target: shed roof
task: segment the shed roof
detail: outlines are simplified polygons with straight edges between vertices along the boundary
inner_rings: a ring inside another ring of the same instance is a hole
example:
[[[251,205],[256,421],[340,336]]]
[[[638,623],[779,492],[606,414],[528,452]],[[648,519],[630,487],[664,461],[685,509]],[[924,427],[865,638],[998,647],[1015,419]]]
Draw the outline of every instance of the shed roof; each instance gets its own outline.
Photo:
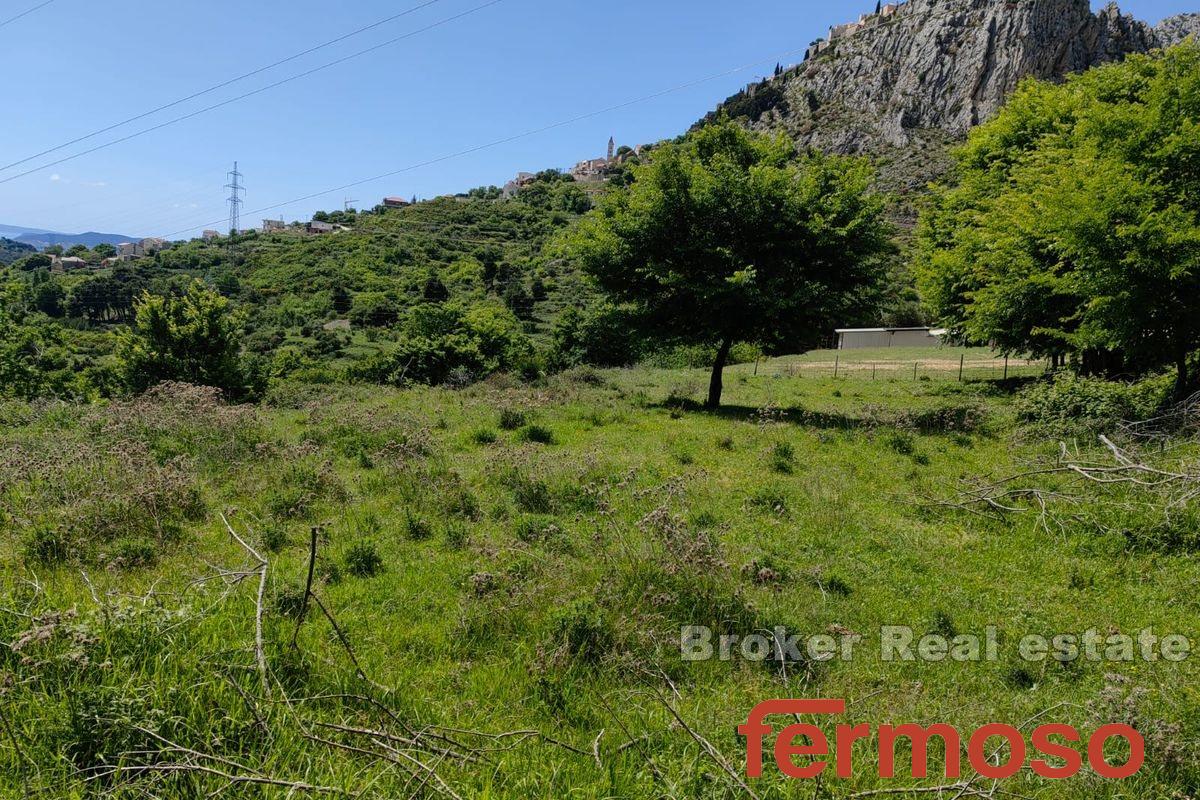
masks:
[[[926,327],[883,327],[881,328],[835,329],[835,333],[885,333],[908,332],[927,332],[934,333],[933,329]]]

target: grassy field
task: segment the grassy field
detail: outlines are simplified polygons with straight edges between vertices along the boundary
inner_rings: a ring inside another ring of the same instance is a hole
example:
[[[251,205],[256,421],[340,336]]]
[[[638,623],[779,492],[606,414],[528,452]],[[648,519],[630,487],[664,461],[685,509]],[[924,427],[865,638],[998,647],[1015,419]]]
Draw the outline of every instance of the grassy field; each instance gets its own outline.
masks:
[[[925,347],[868,348],[853,350],[818,350],[803,355],[771,359],[758,365],[760,372],[764,370],[769,374],[782,374],[799,377],[853,377],[861,379],[902,381],[926,379],[939,380],[992,380],[1043,375],[1047,368],[1047,361],[1016,357],[1008,358],[997,352],[986,348],[945,346],[941,347]]]
[[[853,779],[789,782],[769,764],[764,778],[740,785],[745,743],[735,730],[757,702],[776,697],[844,697],[853,723],[947,722],[967,733],[985,723],[1067,722],[1088,733],[1103,722],[1134,722],[1150,741],[1145,770],[1131,781],[1042,780],[1027,771],[995,787],[984,780],[939,796],[1185,798],[1197,794],[1200,676],[1195,661],[1030,663],[1017,658],[1016,641],[1026,633],[1141,630],[1197,636],[1200,572],[1192,548],[1151,540],[1159,519],[1137,508],[1104,526],[1078,508],[1049,524],[1035,512],[1001,515],[936,506],[972,479],[1007,475],[1056,458],[1059,443],[1017,427],[1011,396],[996,383],[957,379],[958,357],[987,361],[982,352],[857,353],[833,379],[827,352],[731,368],[721,412],[701,411],[704,370],[578,370],[532,386],[500,378],[462,390],[280,386],[261,408],[227,408],[203,390],[177,386],[109,407],[6,404],[0,410],[0,797],[296,797],[625,798],[832,797],[949,783],[943,779],[888,781],[875,776],[866,741]],[[780,625],[799,634],[863,635],[853,661],[683,661],[679,633],[690,624],[743,635]],[[881,661],[880,628],[888,624],[954,636],[998,628],[999,659],[982,663]],[[891,359],[953,365],[913,379],[871,377],[863,367]],[[305,600],[311,541],[316,541],[315,602]]]

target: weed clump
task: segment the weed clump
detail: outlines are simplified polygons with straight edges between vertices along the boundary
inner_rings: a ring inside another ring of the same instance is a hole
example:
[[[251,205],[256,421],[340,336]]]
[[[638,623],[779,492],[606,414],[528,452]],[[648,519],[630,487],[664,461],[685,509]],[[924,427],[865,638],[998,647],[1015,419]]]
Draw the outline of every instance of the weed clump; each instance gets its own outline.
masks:
[[[764,486],[756,490],[747,498],[746,503],[749,508],[775,514],[779,516],[785,516],[789,513],[790,503],[787,493],[778,487]]]
[[[789,573],[786,567],[778,563],[770,557],[762,557],[753,560],[742,568],[742,574],[756,585],[773,585],[786,582],[789,578]]]
[[[773,471],[783,474],[791,474],[794,472],[796,463],[796,455],[793,446],[787,442],[779,442],[772,449],[770,461],[771,467]]]
[[[554,615],[553,634],[556,641],[565,652],[578,661],[589,664],[597,664],[613,647],[615,640],[614,630],[607,616],[592,598],[574,601]]]
[[[354,544],[348,549],[343,558],[343,564],[347,573],[356,577],[363,578],[373,577],[381,572],[383,568],[383,560],[375,543],[371,541],[362,541]]]
[[[504,409],[500,412],[498,424],[501,430],[510,431],[514,431],[519,429],[526,425],[527,417],[523,411],[512,409]]]
[[[414,514],[410,511],[406,511],[405,518],[405,535],[409,540],[419,542],[431,539],[433,535],[433,526],[429,521]]]
[[[476,444],[483,446],[494,444],[498,439],[498,435],[495,430],[488,428],[480,428],[473,432],[471,436],[472,441]]]
[[[119,569],[130,569],[146,567],[155,564],[157,560],[157,549],[154,542],[144,537],[123,537],[113,542],[107,563],[110,568]]]
[[[467,526],[457,522],[452,522],[445,527],[445,541],[448,548],[452,550],[464,550],[470,541],[470,534]]]
[[[70,539],[61,529],[49,527],[36,527],[26,535],[21,549],[23,557],[26,563],[48,566],[55,566],[72,558],[73,551]]]
[[[551,445],[555,443],[556,439],[552,431],[543,426],[535,424],[530,424],[521,429],[518,437],[521,441],[531,443],[547,445]]]

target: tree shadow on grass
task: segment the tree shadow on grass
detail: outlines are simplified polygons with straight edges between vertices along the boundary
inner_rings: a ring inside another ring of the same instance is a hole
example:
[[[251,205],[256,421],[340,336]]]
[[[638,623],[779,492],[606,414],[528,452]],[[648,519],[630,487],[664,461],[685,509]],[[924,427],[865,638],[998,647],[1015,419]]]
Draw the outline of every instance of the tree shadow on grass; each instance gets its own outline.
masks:
[[[796,407],[782,409],[784,416],[778,421],[809,428],[851,430],[878,426],[882,422],[877,418],[860,417],[836,412],[819,412]],[[743,405],[727,404],[715,409],[693,400],[681,400],[675,399],[653,404],[649,407],[666,410],[685,412],[691,414],[701,414],[715,418],[743,422],[757,422],[760,417],[761,408]]]
[[[984,432],[989,412],[978,403],[950,401],[927,409],[911,410],[894,410],[872,409],[860,415],[837,412],[816,411],[795,406],[782,409],[783,416],[774,420],[810,429],[851,431],[881,428],[897,428],[917,431],[924,434],[954,434]],[[761,409],[745,405],[729,404],[713,409],[693,400],[674,399],[655,404],[651,407],[677,412],[706,415],[714,418],[754,423],[762,419]]]

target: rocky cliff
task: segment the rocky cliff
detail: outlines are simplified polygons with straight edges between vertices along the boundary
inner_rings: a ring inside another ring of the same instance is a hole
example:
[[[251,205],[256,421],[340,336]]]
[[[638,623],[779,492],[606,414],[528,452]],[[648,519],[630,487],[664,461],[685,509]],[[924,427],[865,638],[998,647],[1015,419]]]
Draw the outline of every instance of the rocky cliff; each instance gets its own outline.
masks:
[[[946,167],[946,145],[963,137],[970,128],[992,117],[1021,79],[1027,76],[1051,79],[1175,43],[1200,32],[1200,13],[1166,19],[1157,29],[1120,12],[1114,4],[1094,14],[1087,0],[913,0],[865,19],[862,24],[813,47],[804,63],[729,98],[721,109],[759,129],[784,129],[803,145],[840,153],[872,154],[879,160],[888,188],[903,192],[921,187]]]

